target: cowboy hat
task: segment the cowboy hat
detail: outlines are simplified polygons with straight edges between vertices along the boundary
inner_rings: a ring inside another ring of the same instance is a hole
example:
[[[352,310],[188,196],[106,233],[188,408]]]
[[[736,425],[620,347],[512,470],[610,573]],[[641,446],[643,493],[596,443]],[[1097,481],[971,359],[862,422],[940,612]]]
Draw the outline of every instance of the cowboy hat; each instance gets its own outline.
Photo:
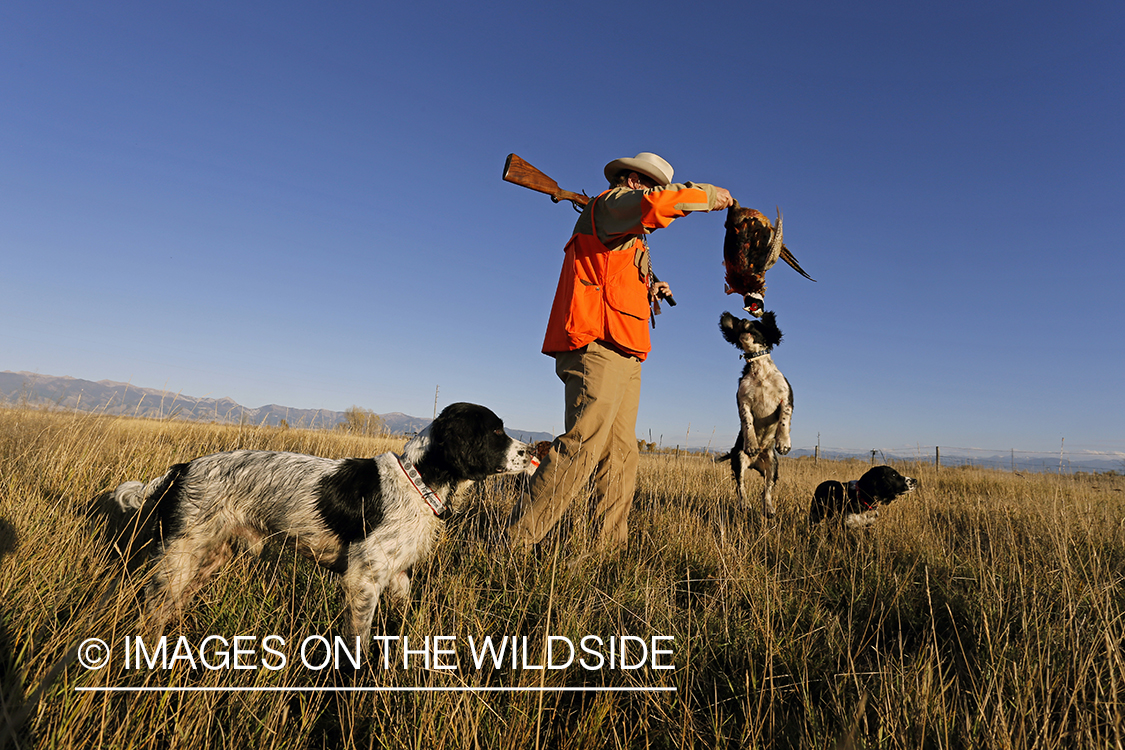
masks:
[[[612,182],[615,175],[619,172],[625,170],[637,172],[651,178],[659,185],[665,186],[671,184],[673,175],[673,168],[665,159],[651,152],[642,152],[631,158],[618,158],[606,165],[604,172],[607,180]]]

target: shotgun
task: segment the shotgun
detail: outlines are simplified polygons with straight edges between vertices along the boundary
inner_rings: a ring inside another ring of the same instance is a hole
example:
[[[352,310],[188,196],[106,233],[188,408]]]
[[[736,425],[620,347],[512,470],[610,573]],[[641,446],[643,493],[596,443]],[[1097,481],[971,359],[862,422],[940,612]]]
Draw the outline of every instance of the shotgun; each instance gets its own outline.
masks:
[[[512,152],[507,157],[502,178],[506,181],[547,194],[553,202],[557,203],[563,200],[570,200],[577,210],[584,208],[590,200],[589,196],[562,190],[557,182]]]
[[[509,182],[549,195],[555,204],[563,200],[570,201],[576,210],[580,211],[591,201],[589,196],[561,189],[556,181],[521,158],[513,153],[506,158],[502,179]],[[671,295],[667,295],[662,298],[672,307],[676,306],[676,302]],[[654,282],[659,282],[659,278],[650,270],[650,274]]]

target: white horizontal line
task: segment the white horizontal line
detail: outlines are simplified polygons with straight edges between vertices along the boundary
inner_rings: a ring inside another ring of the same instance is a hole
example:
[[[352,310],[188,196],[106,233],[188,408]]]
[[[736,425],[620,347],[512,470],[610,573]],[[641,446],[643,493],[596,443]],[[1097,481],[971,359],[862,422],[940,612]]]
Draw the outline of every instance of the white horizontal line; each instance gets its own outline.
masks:
[[[159,687],[143,686],[141,687],[76,687],[74,691],[89,692],[676,692],[678,688],[672,687],[273,687],[269,686],[257,687]]]

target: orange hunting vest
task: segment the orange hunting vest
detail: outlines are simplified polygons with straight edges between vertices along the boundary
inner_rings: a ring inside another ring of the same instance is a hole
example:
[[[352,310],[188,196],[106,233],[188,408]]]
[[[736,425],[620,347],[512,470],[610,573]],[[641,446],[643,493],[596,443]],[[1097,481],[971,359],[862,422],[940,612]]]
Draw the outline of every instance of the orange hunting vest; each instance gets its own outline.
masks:
[[[647,249],[641,237],[634,237],[618,248],[611,250],[599,241],[595,226],[592,235],[575,233],[565,247],[565,256],[548,324],[542,351],[549,354],[579,349],[596,340],[606,342],[643,361],[651,349],[648,320],[650,313],[648,290],[650,277],[641,275],[638,260]],[[590,217],[593,225],[594,205],[590,205]]]

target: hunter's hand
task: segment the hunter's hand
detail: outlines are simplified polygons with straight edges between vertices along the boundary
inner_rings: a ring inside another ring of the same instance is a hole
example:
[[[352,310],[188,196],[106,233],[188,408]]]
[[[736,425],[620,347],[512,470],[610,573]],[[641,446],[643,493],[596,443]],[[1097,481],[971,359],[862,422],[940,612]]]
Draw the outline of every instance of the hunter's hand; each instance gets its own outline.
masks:
[[[735,203],[729,191],[723,188],[716,187],[716,197],[715,204],[711,211],[715,211],[728,208]]]
[[[672,296],[672,292],[668,283],[661,281],[653,283],[649,290],[651,299],[666,299]]]

